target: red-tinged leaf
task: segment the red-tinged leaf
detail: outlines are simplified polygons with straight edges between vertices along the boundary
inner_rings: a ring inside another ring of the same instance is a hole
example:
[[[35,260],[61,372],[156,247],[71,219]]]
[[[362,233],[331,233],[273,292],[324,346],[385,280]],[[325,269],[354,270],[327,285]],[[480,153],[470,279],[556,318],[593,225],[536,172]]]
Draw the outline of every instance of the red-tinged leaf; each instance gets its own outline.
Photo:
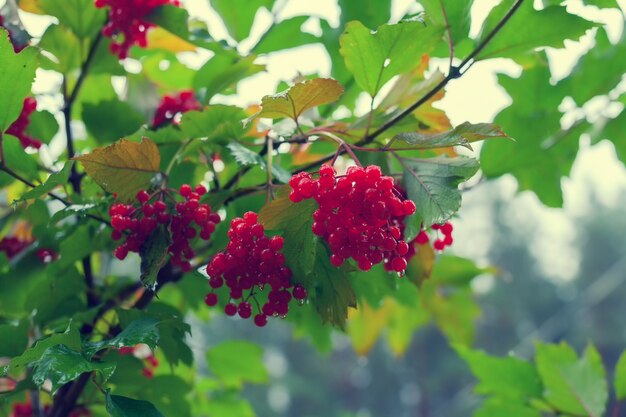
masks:
[[[121,201],[128,201],[133,199],[139,190],[148,188],[154,176],[159,173],[160,163],[160,156],[159,151],[155,143],[145,137],[141,143],[132,142],[123,139],[108,147],[95,149],[92,153],[74,158],[82,163],[88,175],[104,189],[108,192],[117,194],[117,198]]]
[[[273,119],[286,117],[295,120],[305,111],[318,106],[336,101],[344,91],[342,86],[335,80],[326,78],[317,78],[298,83],[286,90],[278,94],[263,97],[261,105],[262,109],[260,112],[250,117],[248,121],[258,117],[271,118]]]

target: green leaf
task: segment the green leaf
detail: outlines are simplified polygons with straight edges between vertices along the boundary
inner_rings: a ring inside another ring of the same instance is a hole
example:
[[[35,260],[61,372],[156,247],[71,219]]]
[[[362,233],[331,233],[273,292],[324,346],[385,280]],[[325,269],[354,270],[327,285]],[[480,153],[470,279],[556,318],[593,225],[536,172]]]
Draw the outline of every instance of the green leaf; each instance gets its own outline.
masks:
[[[91,234],[93,232],[87,227],[83,226],[77,228],[67,235],[60,243],[60,252],[64,255],[59,259],[58,263],[63,266],[69,266],[87,256],[94,251],[94,247],[95,243]]]
[[[616,400],[623,401],[626,397],[626,350],[621,355],[616,365],[614,375],[614,385]]]
[[[287,266],[294,272],[294,279],[298,280],[312,272],[315,264],[318,244],[318,240],[311,230],[313,220],[312,215],[318,205],[312,200],[306,200],[295,204],[289,200],[286,188],[280,191],[278,197],[262,208],[259,214],[259,222],[263,224],[266,229],[274,231],[280,231],[285,241],[282,252],[285,256]]]
[[[586,54],[581,57],[569,76],[561,81],[558,86],[568,92],[568,93],[580,107],[594,96],[607,94],[617,86],[626,70],[626,33],[622,32],[622,36],[616,45],[611,44],[604,29],[600,28],[596,31],[595,44]],[[602,71],[597,70],[602,67]]]
[[[111,339],[98,342],[88,343],[85,348],[85,353],[90,357],[96,354],[99,350],[110,347],[116,348],[129,347],[142,343],[148,345],[153,351],[159,342],[160,336],[158,325],[160,320],[153,317],[145,316],[130,322],[120,334]]]
[[[255,74],[265,70],[265,66],[254,63],[256,56],[252,55],[244,57],[231,53],[222,53],[215,56],[211,59],[202,67],[197,72],[193,82],[194,89],[199,89],[203,94],[203,103],[208,104],[215,94],[222,93],[224,94],[236,92],[237,84],[242,80]]]
[[[241,122],[247,115],[243,110],[236,106],[218,105],[210,105],[202,111],[191,111],[183,114],[181,122],[179,126],[182,132],[190,138],[201,138],[205,137],[207,142],[216,142],[224,144],[241,139],[244,135],[245,131]]]
[[[242,166],[258,165],[265,171],[267,171],[267,163],[265,159],[257,153],[236,142],[232,142],[227,145],[227,147],[239,165]],[[291,174],[278,165],[274,164],[272,166],[272,177],[273,177],[283,183],[287,183],[291,178]]]
[[[0,345],[0,357],[14,357],[22,354],[27,347],[30,327],[28,319],[23,319],[15,324],[0,324],[0,340],[4,341]]]
[[[219,344],[209,349],[206,355],[207,360],[207,364],[210,370],[216,377],[220,378],[225,385],[233,387],[240,387],[244,382],[259,383],[263,383],[269,381],[269,374],[263,362],[263,351],[261,347],[255,344],[246,341],[230,340]]]
[[[512,356],[504,357],[495,357],[478,350],[474,350],[462,345],[456,345],[455,350],[469,366],[475,377],[479,380],[479,384],[475,387],[476,392],[482,394],[490,394],[510,399],[540,398],[542,394],[542,387],[539,375],[532,364]]]
[[[210,410],[211,417],[230,417],[234,416],[241,417],[255,417],[256,414],[249,402],[244,399],[238,394],[234,392],[218,392],[215,396],[211,396],[208,402],[207,409]]]
[[[148,290],[156,291],[156,282],[158,273],[167,261],[168,249],[171,243],[170,232],[164,227],[159,225],[151,234],[140,248],[141,266],[141,280],[143,284]]]
[[[434,24],[446,27],[446,20],[450,27],[450,34],[453,44],[457,45],[468,37],[471,21],[471,10],[474,0],[455,0],[451,1],[429,0],[419,0],[424,7],[426,15]],[[447,29],[445,33],[446,41],[448,37]]]
[[[166,4],[156,8],[146,17],[146,20],[159,26],[171,33],[185,40],[189,38],[189,30],[188,26],[189,14],[185,8]]]
[[[87,103],[83,104],[83,120],[87,129],[94,137],[98,143],[104,144],[108,144],[133,133],[145,122],[144,117],[125,102],[116,99],[99,102],[95,104]]]
[[[392,25],[382,25],[373,33],[359,21],[349,22],[340,38],[340,52],[343,56],[347,67],[354,76],[356,83],[373,97],[376,96],[381,87],[394,76],[411,70],[420,64],[419,57],[428,52],[440,41],[443,31],[441,26],[425,26],[420,20],[408,20]]]
[[[5,160],[7,167],[20,174],[28,179],[38,179],[38,170],[36,161],[30,155],[26,153],[19,140],[19,139],[11,135],[3,134],[1,143]],[[14,179],[3,172],[0,172],[0,184],[3,178],[7,179],[5,183],[11,183]]]
[[[276,24],[272,25],[268,31],[262,36],[260,40],[253,49],[254,53],[261,54],[298,47],[304,45],[319,42],[317,37],[301,30],[301,26],[309,19],[309,16],[297,16],[283,20]]]
[[[82,163],[88,175],[97,183],[108,192],[117,194],[117,198],[121,201],[129,201],[134,199],[138,191],[149,187],[154,176],[160,172],[160,153],[155,143],[145,138],[140,143],[132,142],[123,139],[105,148],[96,148],[92,153],[74,158]]]
[[[340,15],[341,26],[344,26],[348,22],[355,20],[362,22],[365,25],[371,27],[377,27],[380,25],[388,22],[391,16],[391,0],[364,0],[356,2],[349,0],[339,0],[339,5],[341,9],[341,17]]]
[[[473,417],[492,417],[496,416],[517,417],[542,417],[543,414],[538,410],[525,405],[516,404],[504,399],[495,397],[497,398],[491,398],[483,403],[480,408],[479,408],[474,412]]]
[[[451,255],[442,255],[437,258],[432,274],[431,279],[434,283],[444,285],[468,286],[471,280],[481,274],[488,273],[494,274],[498,271],[493,267],[481,268],[476,265],[473,261],[469,259]]]
[[[90,0],[39,0],[39,5],[45,13],[54,16],[58,19],[60,24],[70,29],[81,39],[93,37],[101,29],[106,18],[106,11],[95,7],[94,2]]]
[[[57,133],[59,129],[58,123],[55,117],[49,111],[36,111],[30,115],[30,122],[26,130],[27,134],[44,143],[49,143]]]
[[[80,41],[72,31],[65,27],[54,24],[48,27],[44,33],[38,46],[44,51],[41,56],[41,68],[56,71],[66,74],[79,67],[81,62],[80,51]]]
[[[97,206],[94,204],[84,204],[80,205],[76,204],[72,204],[74,205],[67,206],[62,209],[58,211],[50,218],[49,223],[50,225],[54,225],[60,221],[68,217],[76,215],[80,218],[86,218],[89,211]]]
[[[12,358],[7,368],[9,372],[20,372],[24,370],[26,366],[39,360],[43,354],[48,348],[62,344],[72,349],[79,350],[81,346],[80,334],[76,326],[70,324],[64,333],[55,333],[44,338],[37,340],[32,347],[31,347],[19,356]]]
[[[604,413],[608,396],[608,389],[603,367],[598,361],[597,353],[591,344],[579,360],[576,353],[571,347],[564,343],[555,345],[536,343],[536,365],[544,386],[544,399],[556,409],[564,413],[580,416],[599,417]]]
[[[596,24],[566,11],[565,7],[555,5],[546,7],[540,11],[533,9],[533,2],[526,1],[522,4],[512,17],[479,54],[477,59],[485,59],[497,57],[506,57],[528,62],[528,58],[537,47],[552,47],[559,48],[564,47],[564,40],[577,40]],[[476,42],[481,42],[494,27],[498,24],[514,2],[504,1],[493,9],[484,23],[480,37]]]
[[[92,362],[90,361],[80,353],[64,345],[56,345],[47,349],[35,364],[32,377],[33,381],[37,386],[41,387],[46,380],[50,380],[52,387],[51,393],[54,395],[60,387],[67,383],[76,379],[83,373],[97,371],[101,373],[105,380],[109,378],[115,370],[115,364]]]
[[[483,140],[495,138],[509,138],[502,130],[499,126],[487,123],[472,124],[468,122],[464,122],[452,130],[436,134],[426,134],[415,132],[399,133],[394,137],[398,140],[412,145],[417,149],[428,149],[455,146],[463,146],[471,150],[472,149],[470,143]]]
[[[589,125],[585,123],[575,126],[572,130],[561,131],[560,119],[562,115],[558,108],[564,97],[564,92],[554,88],[550,83],[550,70],[543,66],[536,66],[523,72],[520,78],[513,78],[503,75],[499,77],[500,84],[506,89],[515,105],[506,108],[496,116],[495,123],[506,128],[508,134],[517,141],[486,141],[481,148],[481,168],[486,178],[493,178],[506,174],[512,174],[518,180],[520,190],[532,190],[544,204],[553,207],[560,207],[563,202],[561,187],[561,178],[569,173],[577,153],[580,135],[589,129]]]
[[[69,177],[71,173],[71,169],[74,163],[73,161],[68,161],[64,166],[62,170],[58,172],[51,174],[46,181],[42,184],[25,193],[21,196],[20,200],[36,199],[46,194],[51,191],[58,186],[67,184]]]
[[[309,109],[336,101],[340,97],[343,92],[343,88],[337,81],[327,78],[315,78],[295,84],[283,92],[273,95],[263,96],[261,105],[262,110],[248,119],[247,122],[258,117],[270,118],[274,119],[287,117],[296,121],[303,112]]]
[[[275,0],[209,0],[210,5],[218,12],[223,21],[230,36],[238,42],[248,37],[254,21],[257,12],[259,8],[264,7],[270,11]]]
[[[0,27],[0,63],[0,91],[4,92],[0,97],[0,132],[3,132],[17,119],[21,112],[24,100],[30,92],[31,86],[35,76],[35,71],[37,67],[37,49],[29,47],[26,48],[18,54],[15,53],[7,31]]]
[[[317,240],[316,259],[311,273],[302,284],[308,289],[311,302],[315,307],[323,322],[332,324],[341,328],[345,327],[349,307],[356,308],[357,304],[356,300],[356,296],[348,278],[347,269],[345,265],[339,268],[334,267],[329,261],[330,255],[327,248]]]
[[[420,220],[426,228],[435,223],[444,223],[460,208],[461,196],[458,185],[475,174],[479,167],[478,163],[475,159],[458,157],[458,158],[437,157],[423,160],[411,159],[402,159],[405,169],[403,177],[403,182],[409,199],[416,203],[416,213],[413,220],[415,225],[419,226]]]
[[[143,400],[137,400],[122,396],[116,395],[111,395],[109,390],[107,391],[106,398],[106,409],[111,417],[164,417],[162,413],[151,403]]]

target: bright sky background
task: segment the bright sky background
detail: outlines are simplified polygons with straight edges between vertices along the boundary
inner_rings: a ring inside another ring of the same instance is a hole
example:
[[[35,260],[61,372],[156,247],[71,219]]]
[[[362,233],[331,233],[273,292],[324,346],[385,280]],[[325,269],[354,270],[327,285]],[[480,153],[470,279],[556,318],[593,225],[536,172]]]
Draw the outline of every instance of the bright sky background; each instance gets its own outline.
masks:
[[[576,232],[576,219],[587,214],[589,190],[596,190],[596,194],[606,206],[614,206],[626,192],[626,171],[622,163],[617,161],[611,144],[605,141],[593,147],[583,146],[570,178],[563,181],[565,196],[565,211],[549,209],[541,205],[532,193],[515,194],[516,184],[510,177],[498,181],[497,192],[511,197],[511,218],[534,223],[537,231],[533,250],[547,277],[559,281],[571,279],[577,271]],[[510,60],[498,59],[477,63],[460,79],[452,81],[446,89],[446,97],[436,105],[446,110],[454,126],[463,122],[490,122],[500,109],[510,104],[510,98],[496,82],[496,73],[504,73],[514,76],[520,74],[520,68]],[[330,61],[323,47],[319,43],[260,57],[257,62],[267,65],[267,71],[251,77],[240,84],[239,95],[218,97],[219,102],[243,105],[258,103],[263,95],[273,94],[279,81],[292,79],[300,74],[314,74],[327,77],[330,72]],[[490,226],[489,217],[480,203],[486,192],[494,192],[493,186],[486,190],[479,186],[465,194],[459,220],[455,221],[455,250],[458,254],[483,260],[489,246]],[[312,17],[304,26],[305,30],[315,34],[319,33],[319,18],[325,18],[333,27],[339,24],[339,12],[336,0],[277,0],[274,10],[279,20],[298,15],[307,15]],[[566,77],[580,55],[592,47],[592,36],[586,36],[579,42],[566,42],[566,49],[548,51],[555,80]],[[620,38],[624,17],[616,10],[584,7],[581,0],[568,0],[568,10],[609,25],[609,35],[613,42]],[[183,0],[192,17],[207,21],[210,32],[215,39],[232,41],[218,16],[209,6],[208,0]],[[240,51],[246,53],[271,23],[271,14],[264,9],[258,13],[250,38],[239,45]],[[474,0],[471,35],[477,35],[483,20],[498,0]],[[56,91],[61,79],[48,72],[40,71],[34,87],[35,92],[42,93]],[[50,22],[49,18],[22,13],[23,22],[31,35],[40,36]],[[420,6],[413,0],[393,0],[392,21],[398,21],[405,13],[420,11]],[[212,52],[184,53],[182,59],[192,67],[200,67],[211,56]],[[62,103],[59,96],[46,96],[39,101],[40,107],[58,111]],[[589,115],[606,110],[607,98],[598,98],[584,107]],[[446,60],[432,60],[431,66],[445,72],[447,68]],[[360,103],[364,112],[370,105],[365,97]],[[626,0],[618,0],[625,11]],[[573,115],[569,114],[563,119],[566,124]],[[621,108],[607,109],[616,114]],[[564,103],[564,109],[571,108],[571,104]],[[60,141],[58,152],[63,151]],[[541,0],[535,0],[536,5],[541,4]],[[128,62],[129,70],[134,63]],[[1,7],[6,0],[0,0]]]

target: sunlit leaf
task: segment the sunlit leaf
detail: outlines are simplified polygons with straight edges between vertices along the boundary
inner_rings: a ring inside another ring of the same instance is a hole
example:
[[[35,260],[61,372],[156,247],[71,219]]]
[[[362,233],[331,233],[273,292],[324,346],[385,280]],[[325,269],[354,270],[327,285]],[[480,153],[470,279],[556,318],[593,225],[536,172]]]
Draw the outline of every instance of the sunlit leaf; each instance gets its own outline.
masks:
[[[147,40],[148,38],[148,49],[163,49],[174,53],[185,52],[192,52],[196,50],[196,46],[173,34],[162,28],[157,26],[148,31]]]
[[[231,37],[237,41],[241,41],[249,36],[256,14],[259,8],[264,7],[271,10],[274,0],[209,0],[210,5],[218,12],[224,23]]]
[[[96,8],[93,1],[89,0],[39,0],[38,5],[44,13],[51,15],[57,18],[61,25],[70,29],[79,39],[89,38],[93,37],[103,26],[106,16],[105,10]]]
[[[309,33],[301,31],[301,27],[309,18],[309,16],[297,16],[284,20],[271,26],[267,33],[263,36],[253,50],[256,54],[262,54],[280,50],[284,50],[308,44],[319,42],[319,38]]]
[[[514,15],[493,39],[487,45],[478,56],[478,60],[497,57],[507,57],[524,61],[535,48],[548,46],[558,48],[563,47],[566,39],[577,40],[589,29],[596,25],[592,22],[567,12],[565,7],[556,5],[546,7],[540,11],[534,9],[533,2],[527,1],[522,3]],[[487,35],[501,20],[514,2],[510,0],[502,2],[491,11],[484,24],[478,42],[482,41]]]
[[[18,54],[14,52],[13,46],[5,29],[0,27],[0,64],[0,91],[6,92],[10,90],[10,94],[0,94],[0,132],[3,132],[17,119],[21,112],[24,100],[30,92],[31,85],[34,79],[37,66],[37,48],[28,47]]]
[[[340,97],[343,92],[343,87],[336,81],[332,79],[322,78],[313,78],[296,84],[279,94],[263,97],[261,105],[262,110],[247,120],[259,117],[270,118],[274,119],[287,117],[296,121],[302,113],[307,110],[318,106],[336,101]]]
[[[88,175],[108,192],[117,194],[117,198],[121,201],[128,201],[134,198],[139,190],[148,188],[153,177],[160,171],[160,155],[157,146],[148,139],[143,139],[141,143],[131,142],[123,139],[105,148],[97,148],[91,153],[75,158],[82,163]]]
[[[626,352],[623,352],[618,361],[615,367],[614,378],[614,386],[616,399],[619,401],[623,401],[626,397]]]
[[[564,343],[555,345],[536,343],[536,365],[544,387],[543,398],[557,410],[571,415],[598,416],[603,415],[608,397],[608,389],[602,365],[598,366],[595,349],[591,345],[579,359],[575,351],[568,345]]]
[[[434,47],[441,38],[443,30],[442,26],[425,26],[420,20],[408,20],[392,25],[382,25],[373,33],[361,23],[357,21],[348,23],[345,30],[340,39],[341,47],[340,51],[344,58],[346,65],[353,75],[358,85],[372,96],[376,96],[381,87],[394,76],[411,70],[421,63],[416,57],[420,57]]]
[[[505,398],[526,400],[526,398],[541,397],[542,393],[542,385],[539,375],[532,364],[514,356],[502,357],[495,357],[478,350],[473,350],[461,344],[454,347],[457,352],[468,364],[472,372],[479,382],[475,389],[477,393],[498,395]]]
[[[230,53],[224,53],[222,54],[217,54],[198,70],[193,81],[194,88],[199,89],[203,96],[202,102],[207,105],[215,95],[221,93],[231,93],[236,91],[237,83],[246,78],[265,70],[265,65],[255,64],[256,56],[252,55],[244,57]]]

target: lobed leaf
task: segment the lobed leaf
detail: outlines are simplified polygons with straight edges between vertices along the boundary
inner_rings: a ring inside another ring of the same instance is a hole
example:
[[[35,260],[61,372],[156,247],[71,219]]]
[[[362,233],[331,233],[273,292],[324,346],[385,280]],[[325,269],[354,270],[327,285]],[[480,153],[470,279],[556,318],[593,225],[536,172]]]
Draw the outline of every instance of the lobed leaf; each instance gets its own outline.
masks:
[[[0,27],[0,64],[0,91],[4,92],[0,96],[0,132],[3,132],[17,119],[21,112],[24,100],[30,92],[31,86],[35,76],[35,71],[38,65],[37,58],[38,53],[36,48],[28,47],[23,50],[18,54],[15,53],[7,31],[2,27]]]
[[[131,347],[141,343],[148,345],[153,350],[157,347],[160,337],[158,326],[160,320],[153,317],[144,316],[130,322],[120,334],[110,339],[98,342],[88,343],[85,347],[85,352],[90,358],[102,349],[112,347],[112,348]]]
[[[409,199],[416,203],[416,213],[407,222],[412,222],[418,230],[421,222],[426,228],[435,223],[442,223],[446,221],[459,209],[461,202],[461,195],[457,185],[473,176],[478,170],[479,164],[475,159],[458,157],[458,158],[437,157],[423,160],[409,159],[402,159],[405,170],[403,176],[403,183]]]
[[[32,378],[34,383],[40,388],[48,379],[51,383],[52,388],[51,392],[53,396],[60,387],[67,383],[76,379],[83,373],[96,371],[101,373],[105,380],[109,378],[115,370],[115,364],[109,363],[92,362],[80,353],[62,344],[49,347],[34,365]]]
[[[375,97],[384,84],[394,76],[409,71],[418,66],[420,62],[418,58],[427,53],[440,41],[444,27],[432,25],[425,26],[423,22],[414,19],[405,21],[392,25],[382,25],[373,33],[360,22],[354,21],[347,24],[344,32],[340,38],[340,53],[344,58],[346,66],[354,76],[356,83],[373,97]]]
[[[130,142],[123,139],[108,147],[95,149],[92,153],[74,158],[82,163],[88,175],[106,191],[115,194],[120,201],[129,201],[135,198],[136,193],[140,190],[149,188],[151,181],[160,170],[160,155],[157,146],[151,140],[144,138],[140,143]]]
[[[288,117],[296,121],[303,112],[318,106],[336,101],[344,91],[342,86],[335,80],[328,78],[316,78],[297,83],[288,89],[278,94],[262,97],[262,110],[249,118],[248,121],[258,117],[272,118],[272,119]]]
[[[471,150],[472,149],[470,143],[483,140],[495,138],[510,138],[504,133],[500,127],[494,124],[486,123],[473,124],[465,122],[449,131],[435,134],[427,134],[416,132],[398,133],[394,139],[407,143],[416,149],[425,149],[442,148],[454,146],[463,146]],[[398,147],[401,145],[394,145]]]
[[[608,397],[608,389],[604,373],[604,369],[594,348],[591,344],[580,359],[575,352],[569,345],[564,343],[553,345],[536,343],[536,365],[544,387],[543,398],[557,410],[567,414],[597,417],[603,415]]]

